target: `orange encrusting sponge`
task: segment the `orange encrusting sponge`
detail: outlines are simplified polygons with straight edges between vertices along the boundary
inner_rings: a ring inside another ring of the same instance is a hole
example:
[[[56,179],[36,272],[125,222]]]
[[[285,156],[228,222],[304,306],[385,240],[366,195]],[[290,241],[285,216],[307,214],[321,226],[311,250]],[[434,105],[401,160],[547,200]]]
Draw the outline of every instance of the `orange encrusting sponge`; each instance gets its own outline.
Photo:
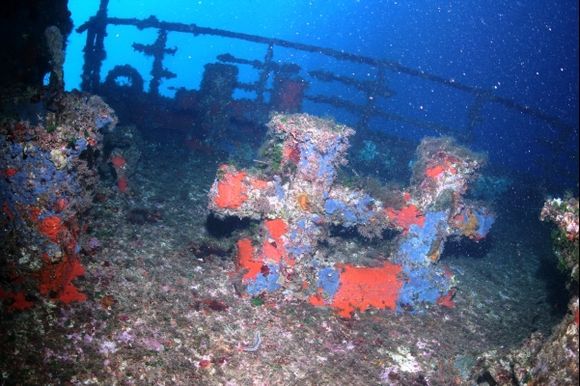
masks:
[[[396,225],[402,228],[405,232],[408,231],[411,225],[416,224],[422,227],[425,222],[425,216],[414,204],[410,204],[398,210],[389,207],[385,209],[387,215],[390,220]]]
[[[45,236],[52,241],[56,243],[58,240],[59,236],[63,230],[64,225],[61,219],[57,216],[50,216],[43,219],[38,225],[38,230]]]
[[[70,258],[66,256],[62,261],[52,264],[46,261],[40,272],[40,276],[39,291],[41,295],[46,296],[52,293],[57,294],[57,299],[66,304],[77,301],[82,302],[87,299],[86,295],[78,291],[72,282],[76,277],[84,275],[84,269],[77,257]]]
[[[245,238],[237,241],[237,263],[240,270],[247,270],[243,277],[244,280],[253,279],[260,273],[263,265],[263,261],[257,260],[254,257],[254,248],[251,239]]]
[[[399,277],[401,270],[401,266],[386,262],[381,267],[360,267],[349,265],[337,265],[341,270],[339,287],[330,304],[329,305],[336,310],[339,315],[344,318],[350,318],[355,310],[364,311],[371,307],[378,309],[396,309],[400,289],[403,283]],[[316,306],[325,305],[320,293],[313,296],[309,299],[310,303]]]
[[[217,193],[214,198],[214,202],[217,207],[225,209],[238,209],[247,199],[246,188],[243,183],[246,173],[244,172],[238,172],[234,173],[226,173],[217,185]]]

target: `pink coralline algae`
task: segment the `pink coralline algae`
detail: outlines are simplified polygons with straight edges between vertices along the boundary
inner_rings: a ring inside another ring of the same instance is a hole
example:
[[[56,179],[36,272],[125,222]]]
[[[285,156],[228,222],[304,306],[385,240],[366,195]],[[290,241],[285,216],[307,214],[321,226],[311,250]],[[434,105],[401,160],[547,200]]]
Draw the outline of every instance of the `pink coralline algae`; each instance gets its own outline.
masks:
[[[540,217],[543,222],[549,220],[555,223],[561,230],[565,232],[569,240],[577,240],[579,235],[579,201],[575,198],[570,198],[566,200],[555,198],[546,201],[541,211]]]

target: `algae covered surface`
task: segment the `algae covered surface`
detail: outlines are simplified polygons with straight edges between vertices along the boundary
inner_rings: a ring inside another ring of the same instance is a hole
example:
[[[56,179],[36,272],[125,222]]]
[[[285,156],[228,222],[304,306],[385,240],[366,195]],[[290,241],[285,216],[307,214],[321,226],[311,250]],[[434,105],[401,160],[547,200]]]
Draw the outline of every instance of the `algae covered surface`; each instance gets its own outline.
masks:
[[[93,208],[88,233],[100,243],[84,251],[86,275],[75,283],[89,297],[85,302],[56,307],[46,299],[27,312],[2,314],[2,375],[6,383],[137,384],[336,384],[337,378],[354,384],[466,384],[479,354],[517,346],[535,330],[547,335],[563,314],[555,311],[538,272],[545,268],[540,252],[550,248],[549,236],[545,241],[541,228],[500,215],[492,238],[481,243],[450,247],[441,260],[457,273],[458,288],[454,308],[435,306],[421,312],[398,312],[371,309],[345,320],[328,308],[315,308],[300,299],[288,299],[278,293],[249,297],[236,289],[235,241],[255,225],[252,221],[212,219],[207,208],[208,191],[221,160],[180,149],[171,144],[148,144],[143,149],[142,161],[132,183],[139,188],[130,196],[107,186]],[[364,239],[337,234],[320,250],[339,261],[357,251],[381,250],[381,245],[365,243]],[[136,207],[150,214],[134,220]]]

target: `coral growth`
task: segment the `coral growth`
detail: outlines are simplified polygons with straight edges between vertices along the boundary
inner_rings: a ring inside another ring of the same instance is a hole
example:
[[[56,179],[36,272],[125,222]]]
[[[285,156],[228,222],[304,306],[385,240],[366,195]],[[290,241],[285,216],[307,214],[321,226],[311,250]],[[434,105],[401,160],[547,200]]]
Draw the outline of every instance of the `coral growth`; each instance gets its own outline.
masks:
[[[415,224],[420,226],[424,226],[425,219],[424,214],[420,212],[416,206],[412,204],[410,204],[398,210],[391,208],[386,208],[387,215],[392,222],[397,226],[401,228],[405,231],[409,230],[410,226]]]
[[[34,303],[27,300],[25,295],[22,291],[15,292],[9,291],[5,291],[0,287],[0,300],[5,304],[7,312],[23,311],[33,307]]]
[[[396,309],[400,290],[403,284],[400,277],[401,269],[399,265],[386,262],[380,267],[360,267],[348,265],[336,265],[336,274],[339,278],[335,291],[327,292],[321,287],[318,293],[310,297],[310,303],[317,306],[328,305],[335,309],[340,317],[349,318],[355,310],[364,311],[372,307],[378,309]],[[329,275],[328,271],[322,271],[321,275]]]
[[[546,201],[541,211],[540,217],[542,221],[551,220],[565,233],[567,238],[571,241],[578,240],[579,232],[579,201],[575,198],[569,198],[566,200],[555,198]]]
[[[2,207],[0,218],[3,227],[0,231],[0,253],[3,266],[11,265],[14,275],[19,276],[32,296],[34,291],[31,282],[38,281],[37,289],[41,296],[47,296],[65,303],[84,300],[85,296],[77,290],[72,281],[84,272],[78,257],[79,241],[83,228],[78,222],[78,218],[91,206],[95,187],[98,180],[96,164],[102,149],[102,131],[112,129],[117,122],[113,112],[99,97],[76,93],[58,94],[50,101],[58,107],[56,111],[47,109],[42,102],[37,105],[39,111],[36,121],[29,119],[5,119],[0,124],[0,169],[6,177],[0,180],[0,200]],[[27,304],[20,295],[14,295],[12,309],[23,309]],[[26,240],[25,244],[14,245],[16,239]],[[10,108],[26,110],[27,106],[13,106]],[[2,270],[1,277],[7,276],[9,272]],[[54,29],[54,37],[58,37]]]
[[[57,216],[50,216],[45,218],[39,222],[38,229],[42,234],[48,238],[53,242],[57,243],[59,240],[59,236],[63,230],[63,224],[61,218]]]
[[[253,295],[285,288],[286,292],[307,290],[311,304],[332,306],[342,317],[350,317],[355,310],[364,311],[368,308],[413,309],[423,303],[437,303],[446,307],[453,306],[452,276],[436,265],[447,239],[452,236],[465,236],[479,240],[486,236],[495,218],[488,210],[476,207],[464,201],[463,196],[482,161],[481,157],[457,145],[449,138],[423,140],[419,148],[413,183],[403,195],[400,208],[387,207],[380,201],[361,191],[348,188],[335,183],[338,168],[346,163],[345,155],[348,148],[348,138],[355,133],[348,127],[305,114],[274,114],[269,124],[268,139],[262,150],[267,168],[258,177],[228,165],[221,165],[210,192],[209,208],[220,216],[248,217],[263,220],[263,230],[258,237],[241,239],[238,243],[238,265],[247,292]],[[316,256],[317,245],[328,235],[330,225],[355,228],[365,237],[381,237],[384,229],[403,231],[394,241],[394,252],[380,268],[350,265],[340,261],[320,261]]]
[[[86,300],[86,295],[79,292],[72,282],[77,277],[84,275],[84,269],[77,257],[69,257],[67,256],[57,263],[45,262],[40,272],[39,287],[39,293],[44,296],[50,296],[66,304],[72,302]]]
[[[579,221],[579,202],[577,198],[571,197],[565,200],[558,198],[550,199],[545,202],[540,214],[541,221],[551,221],[555,223],[557,228],[552,235],[555,253],[558,257],[560,261],[560,266],[568,272],[573,283],[571,283],[573,287],[577,287],[579,279]]]
[[[242,182],[247,173],[243,172],[227,173],[226,167],[222,167],[222,171],[225,173],[224,176],[217,185],[217,191],[214,202],[219,208],[230,209],[237,209],[247,200],[246,189]]]

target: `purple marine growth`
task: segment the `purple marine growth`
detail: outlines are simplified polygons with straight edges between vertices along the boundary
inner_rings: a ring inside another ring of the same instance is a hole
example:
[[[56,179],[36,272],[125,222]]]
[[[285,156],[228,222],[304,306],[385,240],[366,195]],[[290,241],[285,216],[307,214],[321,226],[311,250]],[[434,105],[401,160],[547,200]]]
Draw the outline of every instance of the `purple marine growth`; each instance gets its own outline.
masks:
[[[37,294],[52,301],[66,303],[85,300],[86,296],[77,289],[72,281],[85,273],[80,261],[80,242],[85,229],[82,217],[92,204],[95,187],[98,181],[96,165],[102,151],[102,131],[113,129],[118,121],[114,113],[99,97],[74,92],[61,94],[56,102],[59,107],[57,113],[47,109],[43,103],[25,105],[22,110],[30,110],[18,120],[4,117],[0,123],[0,237],[3,241],[0,245],[0,277],[3,283],[0,287],[0,298],[9,312],[24,310],[33,306]]]
[[[333,307],[341,317],[350,317],[355,310],[363,311],[371,307],[382,309],[413,310],[423,304],[435,303],[452,308],[455,291],[452,273],[437,264],[447,240],[451,237],[465,236],[475,240],[485,238],[494,221],[494,216],[489,210],[463,199],[470,183],[478,176],[477,171],[484,161],[482,157],[456,144],[451,138],[426,138],[419,145],[411,183],[406,192],[401,193],[401,205],[391,207],[363,192],[336,184],[337,168],[347,163],[345,155],[349,145],[348,139],[355,131],[346,126],[305,114],[276,114],[270,119],[268,137],[262,152],[269,167],[267,172],[250,173],[237,170],[231,165],[221,165],[210,192],[209,208],[219,216],[235,216],[262,220],[262,233],[238,240],[237,265],[247,294],[254,296],[264,292],[283,291],[284,295],[307,299],[312,305]],[[380,237],[387,228],[401,231],[394,241],[394,252],[375,266],[361,266],[323,259],[317,251],[318,243],[328,237],[331,225],[356,228],[365,238]]]

